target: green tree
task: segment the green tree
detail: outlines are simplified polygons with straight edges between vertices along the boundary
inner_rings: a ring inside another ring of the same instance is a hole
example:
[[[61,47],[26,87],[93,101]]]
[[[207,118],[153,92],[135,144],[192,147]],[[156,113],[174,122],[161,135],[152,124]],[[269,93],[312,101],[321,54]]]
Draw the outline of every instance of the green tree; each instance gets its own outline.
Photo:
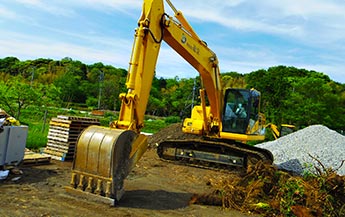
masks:
[[[293,124],[300,128],[313,124],[322,124],[332,129],[344,129],[345,123],[344,112],[345,114],[344,105],[344,86],[331,81],[329,77],[323,73],[290,67],[282,66],[272,67],[267,70],[260,70],[253,72],[246,76],[246,80],[248,83],[248,87],[253,87],[262,92],[262,108],[268,120],[276,124],[288,123]]]
[[[70,103],[75,102],[85,102],[85,97],[84,93],[80,91],[81,81],[80,76],[75,75],[72,71],[67,71],[64,75],[60,76],[54,81],[54,85],[60,89],[61,93],[60,98],[69,105]]]
[[[147,110],[148,112],[146,113],[153,115],[162,116],[164,115],[164,111],[166,106],[161,93],[162,88],[165,88],[166,86],[166,80],[163,78],[157,79],[156,76],[154,76],[151,89],[148,103],[146,111]]]
[[[164,83],[166,86],[161,88],[161,105],[164,106],[162,112],[162,116],[184,116],[182,117],[190,116],[191,108],[192,104],[195,105],[200,103],[200,99],[198,98],[199,94],[199,89],[201,85],[199,77],[186,79],[187,78],[180,79],[176,77],[172,79],[166,79]]]
[[[16,67],[16,63],[20,62],[20,60],[18,58],[14,57],[6,57],[2,59],[0,59],[0,72],[4,72],[7,73],[11,75],[17,75],[19,73]]]
[[[342,126],[338,124],[340,119],[344,127],[344,119],[341,114],[344,114],[344,109],[341,105],[341,98],[338,94],[334,94],[334,91],[331,85],[327,81],[321,77],[304,77],[294,81],[292,85],[294,91],[291,93],[289,98],[284,101],[285,108],[289,109],[284,109],[284,113],[286,117],[297,125],[303,127],[314,124],[323,124],[332,128],[338,128]]]
[[[119,109],[120,105],[119,94],[127,91],[125,86],[127,71],[123,69],[113,67],[108,65],[104,65],[101,63],[96,63],[88,67],[87,82],[83,86],[83,92],[85,92],[87,97],[87,103],[89,107],[98,108],[98,102],[100,102],[100,109],[106,109],[115,110]]]
[[[221,75],[222,81],[222,85],[224,89],[227,88],[245,88],[247,84],[246,85],[246,81],[244,75],[240,74],[236,72],[229,72],[225,73],[222,73]]]
[[[31,105],[42,106],[56,105],[59,101],[58,95],[60,91],[53,85],[46,85],[38,84],[32,85],[28,83],[20,76],[16,76],[6,82],[0,81],[0,107],[4,108],[10,114],[19,120],[20,119],[21,111]]]
[[[258,90],[262,93],[261,102],[261,107],[264,112],[269,120],[277,124],[281,124],[284,119],[283,115],[281,111],[281,107],[283,100],[289,96],[292,89],[289,80],[291,76],[295,76],[299,73],[297,69],[293,67],[279,66],[275,67],[272,67],[267,70],[260,70],[250,73],[246,78],[248,84],[246,88],[254,88]]]

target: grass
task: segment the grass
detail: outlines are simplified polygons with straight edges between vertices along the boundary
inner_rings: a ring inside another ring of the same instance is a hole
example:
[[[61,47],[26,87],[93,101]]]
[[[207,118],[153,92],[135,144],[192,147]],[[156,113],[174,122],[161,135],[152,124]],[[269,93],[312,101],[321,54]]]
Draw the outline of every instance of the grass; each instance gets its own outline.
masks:
[[[149,119],[151,120],[148,120],[144,121],[145,126],[144,127],[142,130],[143,132],[150,133],[155,133],[159,131],[161,129],[169,125],[165,121],[161,119],[153,120]]]
[[[33,150],[37,150],[41,148],[41,147],[45,147],[47,143],[47,133],[43,132],[35,126],[36,127],[30,127],[29,125],[29,130],[27,140],[26,147]]]
[[[45,111],[41,111],[37,109],[33,108],[23,110],[22,115],[21,113],[20,121],[22,125],[27,125],[28,127],[28,135],[27,140],[26,147],[30,149],[36,150],[47,145],[47,137],[49,126],[48,127],[49,122],[48,119],[51,119],[47,116],[47,121],[44,121],[44,117]]]
[[[31,107],[23,110],[20,117],[20,121],[22,125],[28,125],[28,135],[27,140],[26,147],[32,150],[38,150],[43,147],[45,147],[47,143],[47,139],[49,128],[49,123],[51,119],[60,115],[88,117],[99,118],[101,126],[109,126],[109,122],[110,123],[118,118],[117,114],[113,112],[105,112],[105,116],[92,116],[87,112],[82,113],[76,110],[69,110],[58,108],[50,108],[46,109],[37,107]],[[166,118],[150,116],[146,116],[145,119],[145,126],[141,131],[149,133],[154,133],[167,126],[171,124],[172,121],[171,118]]]

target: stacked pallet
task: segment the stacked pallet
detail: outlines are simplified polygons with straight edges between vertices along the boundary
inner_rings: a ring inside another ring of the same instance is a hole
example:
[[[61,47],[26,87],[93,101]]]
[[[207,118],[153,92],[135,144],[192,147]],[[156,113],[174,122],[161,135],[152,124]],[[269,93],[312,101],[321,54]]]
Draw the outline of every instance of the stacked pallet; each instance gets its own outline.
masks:
[[[49,131],[47,136],[48,140],[47,145],[43,152],[44,153],[50,155],[52,159],[64,161],[71,160],[73,159],[75,150],[76,143],[79,135],[84,129],[91,125],[100,125],[99,119],[94,118],[80,117],[68,116],[57,116],[57,118],[52,118],[50,122]]]
[[[24,157],[22,163],[22,165],[26,166],[29,165],[38,165],[49,164],[51,160],[51,156],[46,154],[41,153],[37,153],[32,151],[28,149],[25,149],[25,152]]]

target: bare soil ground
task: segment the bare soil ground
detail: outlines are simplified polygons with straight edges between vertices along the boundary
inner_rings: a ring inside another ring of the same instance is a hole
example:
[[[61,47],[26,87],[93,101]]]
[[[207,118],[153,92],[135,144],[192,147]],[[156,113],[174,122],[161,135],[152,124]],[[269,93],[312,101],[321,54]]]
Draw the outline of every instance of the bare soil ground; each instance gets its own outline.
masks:
[[[70,184],[70,173],[72,162],[64,162],[52,160],[50,164],[46,165],[42,165],[20,166],[19,168],[24,174],[12,174],[5,180],[0,182],[0,216],[46,216],[88,216],[93,217],[102,216],[221,216],[232,216],[236,217],[255,216],[250,213],[243,213],[234,210],[224,209],[218,206],[210,206],[191,204],[189,203],[193,194],[206,194],[212,191],[211,187],[206,184],[211,179],[224,175],[222,172],[171,164],[166,162],[161,161],[158,157],[154,148],[150,148],[136,166],[125,182],[125,193],[118,206],[114,207],[97,202],[72,196],[66,193],[64,187]],[[149,139],[151,146],[164,137],[174,134],[170,129],[168,134],[164,131]],[[227,175],[237,176],[237,173]]]
[[[294,216],[302,217],[327,216],[344,216],[345,210],[345,177],[328,170],[319,176],[306,180],[278,170],[274,165],[268,165],[260,163],[249,167],[246,174],[241,174],[237,171],[229,172],[209,170],[172,164],[160,160],[156,153],[156,144],[165,139],[181,139],[191,136],[181,133],[181,125],[172,125],[149,137],[149,148],[125,181],[125,193],[117,207],[113,207],[99,202],[94,202],[88,198],[84,199],[67,194],[63,186],[69,186],[72,162],[53,161],[49,164],[43,165],[20,166],[16,171],[14,170],[6,180],[0,181],[0,216],[20,217],[75,216],[95,217],[102,216],[186,216],[190,217],[197,216],[230,216],[237,217],[258,216],[252,212],[261,213],[260,216]],[[221,205],[237,209],[222,208]],[[218,196],[220,191],[224,197]],[[259,208],[252,207],[259,204]]]

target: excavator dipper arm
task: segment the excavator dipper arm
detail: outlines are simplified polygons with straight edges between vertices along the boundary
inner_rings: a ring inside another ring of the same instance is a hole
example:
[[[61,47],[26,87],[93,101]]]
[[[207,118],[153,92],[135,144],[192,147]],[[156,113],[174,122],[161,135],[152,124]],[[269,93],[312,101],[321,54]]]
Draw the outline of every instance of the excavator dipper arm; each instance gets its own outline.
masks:
[[[147,149],[147,136],[140,134],[140,130],[143,126],[144,120],[144,116],[148,100],[162,38],[161,20],[164,16],[164,8],[163,1],[151,0],[144,0],[142,13],[138,22],[138,27],[135,32],[135,36],[128,74],[126,84],[128,92],[120,94],[121,104],[120,112],[118,120],[110,124],[110,128],[95,126],[89,127],[82,132],[77,142],[72,170],[72,175],[70,186],[66,186],[66,190],[73,194],[104,201],[114,205],[119,201],[123,194],[123,186],[124,180],[136,163]]]

